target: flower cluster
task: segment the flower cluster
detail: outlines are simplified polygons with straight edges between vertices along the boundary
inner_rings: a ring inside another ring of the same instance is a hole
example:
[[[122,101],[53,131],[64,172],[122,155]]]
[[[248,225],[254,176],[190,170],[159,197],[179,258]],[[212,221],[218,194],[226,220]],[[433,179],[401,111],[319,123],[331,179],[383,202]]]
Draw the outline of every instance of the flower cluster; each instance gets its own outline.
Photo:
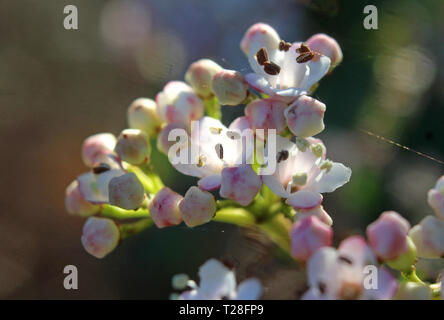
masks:
[[[409,275],[416,258],[416,246],[420,257],[443,256],[444,179],[440,179],[429,195],[429,202],[439,217],[428,217],[411,230],[408,222],[394,212],[387,212],[367,228],[367,241],[360,237],[352,237],[343,241],[337,250],[330,247],[333,241],[332,218],[323,207],[323,194],[333,192],[351,179],[351,169],[327,158],[327,147],[316,135],[323,131],[326,105],[311,96],[322,78],[331,72],[342,60],[342,50],[334,39],[324,34],[316,34],[304,42],[286,43],[270,25],[258,23],[248,29],[239,44],[253,71],[244,75],[238,71],[225,69],[214,61],[203,59],[193,62],[185,73],[185,81],[169,81],[154,99],[138,98],[129,105],[127,115],[129,128],[123,130],[117,137],[111,133],[98,133],[87,138],[82,145],[82,159],[89,171],[78,176],[66,189],[65,205],[69,213],[87,218],[83,230],[81,241],[87,252],[100,259],[114,250],[120,241],[149,227],[166,228],[184,223],[189,227],[196,227],[212,220],[260,229],[298,261],[308,264],[309,289],[304,298],[392,298],[398,285],[387,269],[377,262],[382,262]],[[244,281],[237,289],[233,271],[216,260],[209,260],[199,270],[200,286],[182,275],[174,277],[175,289],[188,289],[180,295],[181,299],[251,299],[260,297],[261,287],[256,280]],[[199,178],[183,196],[164,184],[151,163],[151,151],[154,147],[166,155],[174,168],[182,174]],[[363,271],[368,264],[377,265],[379,290],[372,291],[363,285]],[[221,106],[243,108],[244,114],[226,126],[221,121]]]

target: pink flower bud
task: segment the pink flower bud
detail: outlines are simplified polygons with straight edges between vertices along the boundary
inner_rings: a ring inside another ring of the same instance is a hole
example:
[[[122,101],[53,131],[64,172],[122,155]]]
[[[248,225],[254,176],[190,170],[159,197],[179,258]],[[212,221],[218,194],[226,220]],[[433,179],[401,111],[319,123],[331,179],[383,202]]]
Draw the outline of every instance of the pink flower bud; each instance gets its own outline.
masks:
[[[171,81],[165,85],[163,91],[158,93],[156,97],[156,101],[159,115],[161,120],[168,123],[179,123],[188,126],[191,121],[200,119],[204,114],[204,105],[201,99],[196,94],[190,86],[183,82],[179,81]]]
[[[157,105],[153,100],[145,98],[139,98],[134,100],[128,108],[127,114],[128,118],[129,127],[132,128],[141,130],[149,136],[153,136],[157,135],[160,130],[161,126],[161,122],[157,113]]]
[[[244,80],[242,74],[236,71],[232,70],[221,70],[215,74],[212,80],[211,85],[211,89],[218,99],[220,104],[225,105],[231,105],[233,106],[241,104],[246,98],[248,93],[248,86]]]
[[[107,157],[110,154],[112,154],[116,143],[116,139],[114,135],[110,133],[99,133],[101,134],[96,134],[89,137],[83,142],[82,149],[82,158],[85,165],[90,168],[94,167],[98,163],[103,162],[103,159]]]
[[[439,178],[434,188],[428,191],[428,202],[430,206],[434,211],[437,217],[444,220],[444,176],[440,177],[442,178]]]
[[[265,47],[269,50],[278,48],[280,40],[278,33],[270,26],[266,24],[262,23],[256,23],[249,28],[243,37],[241,41],[240,46],[243,52],[248,56],[250,51],[250,48],[254,47],[260,49],[261,47]]]
[[[173,191],[169,187],[165,187],[159,191],[151,202],[148,207],[152,218],[154,222],[158,228],[162,228],[166,227],[180,224],[182,221],[182,219],[179,208],[179,203],[182,201],[183,197],[179,194]]]
[[[267,135],[267,129],[275,129],[277,134],[281,133],[286,127],[286,121],[284,116],[284,112],[288,105],[281,101],[272,99],[259,99],[261,100],[256,100],[248,104],[245,109],[245,114],[251,124],[251,128],[256,129],[264,129],[264,135]],[[265,138],[262,135],[260,138]]]
[[[426,216],[420,223],[412,228],[409,233],[410,238],[412,239],[416,247],[417,251],[417,255],[422,258],[436,258],[444,256],[444,221],[439,219],[434,216]]]
[[[89,217],[85,223],[83,227],[83,231],[81,241],[86,251],[97,258],[103,258],[108,254],[115,249],[118,244],[120,237],[120,233],[119,229],[113,220],[106,218]]]
[[[288,127],[293,134],[300,137],[308,137],[316,135],[324,130],[324,124],[323,120],[326,107],[323,103],[311,97],[303,95],[298,98],[285,110],[284,114]]]
[[[122,160],[134,165],[140,165],[149,162],[149,158],[151,151],[151,147],[149,142],[148,137],[145,133],[138,129],[126,129],[121,132],[118,139],[115,149],[116,152]]]
[[[135,174],[132,172],[114,178],[110,180],[108,188],[109,190],[109,198],[110,204],[124,209],[130,210],[134,210],[139,208],[143,202],[145,198],[145,192],[143,186]]]
[[[343,55],[342,51],[339,45],[335,39],[325,34],[315,34],[306,41],[306,45],[307,44],[311,50],[322,54],[330,58],[331,62],[331,66],[334,67],[342,61]]]
[[[77,180],[73,180],[66,189],[65,196],[65,206],[69,214],[84,216],[90,216],[96,214],[100,210],[100,206],[92,204],[85,200],[79,189],[79,185]]]
[[[198,187],[192,186],[186,193],[184,199],[180,202],[179,206],[182,217],[186,225],[190,227],[194,227],[208,222],[214,217],[216,210],[216,203],[214,198],[212,194],[208,192],[200,190]]]
[[[185,79],[192,87],[197,94],[202,97],[208,97],[212,95],[211,86],[211,81],[214,75],[220,71],[224,69],[215,62],[209,59],[201,59],[191,64],[187,71],[185,75]]]
[[[185,133],[186,131],[186,126],[182,124],[176,123],[170,123],[163,127],[159,134],[157,138],[157,149],[163,153],[167,155],[168,155],[168,151],[171,146],[177,143],[179,142],[175,140],[169,140],[169,135],[172,130],[176,129],[180,129],[184,130]],[[188,145],[189,144],[184,141],[183,147],[188,146]],[[185,139],[185,137],[181,137],[181,139]],[[185,135],[188,136],[188,133]],[[188,137],[187,140],[188,142]]]
[[[378,257],[384,260],[392,260],[397,258],[408,250],[407,236],[410,226],[407,220],[397,213],[393,211],[388,211],[381,214],[379,218],[367,227],[366,233],[371,248]]]
[[[259,191],[262,185],[262,182],[250,165],[243,164],[237,167],[227,167],[222,170],[222,179],[220,191],[220,196],[235,201],[243,206],[247,206],[254,198]]]
[[[314,216],[309,216],[295,223],[290,233],[291,241],[291,251],[293,256],[298,260],[307,261],[312,255],[315,252],[320,248],[330,246],[332,242],[333,232],[331,228]]]

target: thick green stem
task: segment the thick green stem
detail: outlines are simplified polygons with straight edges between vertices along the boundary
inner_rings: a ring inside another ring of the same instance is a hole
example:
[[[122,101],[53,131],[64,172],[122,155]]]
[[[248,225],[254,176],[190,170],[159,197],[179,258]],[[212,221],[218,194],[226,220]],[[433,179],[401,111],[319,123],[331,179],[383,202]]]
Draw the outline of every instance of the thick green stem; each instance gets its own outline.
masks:
[[[143,218],[150,217],[150,215],[149,211],[145,208],[140,208],[137,210],[126,210],[115,206],[109,205],[104,205],[100,213],[102,216],[114,219],[120,219],[118,220],[124,219]]]
[[[129,166],[128,169],[129,172],[134,172],[137,176],[139,180],[142,184],[146,192],[150,194],[156,194],[159,190],[163,188],[163,183],[157,174],[155,174],[149,166],[144,166],[143,168],[135,166]]]
[[[417,282],[415,283],[426,284],[417,276],[416,271],[416,266],[415,268],[414,264],[409,272],[403,272],[401,273],[403,277],[407,280],[411,282]]]
[[[145,218],[132,223],[120,224],[119,226],[121,238],[121,240],[123,240],[130,236],[137,234],[145,230],[150,227],[154,224],[152,219],[150,218]]]
[[[246,227],[251,227],[255,225],[256,221],[255,217],[251,213],[244,209],[240,208],[225,208],[218,211],[212,221],[221,222],[235,224],[239,226]]]
[[[212,96],[212,97],[205,99],[204,102],[206,114],[211,117],[216,119],[221,120],[222,116],[222,115],[219,102],[216,96]]]

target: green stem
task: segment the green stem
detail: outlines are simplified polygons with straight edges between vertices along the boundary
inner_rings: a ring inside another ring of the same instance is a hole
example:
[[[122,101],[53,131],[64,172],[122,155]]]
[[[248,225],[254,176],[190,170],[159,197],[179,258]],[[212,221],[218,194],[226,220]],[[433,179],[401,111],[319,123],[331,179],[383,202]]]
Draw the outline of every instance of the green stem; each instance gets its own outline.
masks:
[[[135,166],[129,166],[128,171],[136,174],[139,180],[142,184],[146,192],[150,194],[154,194],[158,192],[158,191],[164,187],[163,183],[157,174],[155,174],[149,166],[144,166],[143,168]]]
[[[211,117],[216,119],[221,120],[222,116],[220,105],[218,100],[216,96],[212,96],[212,97],[205,99],[204,102],[206,114]]]
[[[249,227],[254,226],[256,222],[255,217],[251,213],[244,209],[240,208],[224,208],[218,211],[212,221],[221,222],[235,224],[239,226],[245,227]]]
[[[401,273],[402,275],[407,281],[414,282],[422,284],[426,284],[417,276],[416,272],[416,268],[413,264],[412,267],[410,271],[408,272],[403,272]]]
[[[152,219],[150,218],[146,218],[137,221],[133,223],[120,224],[119,226],[121,238],[121,240],[123,240],[130,236],[137,234],[145,230],[150,227],[154,224]]]
[[[150,215],[149,211],[145,208],[140,208],[137,210],[126,210],[115,206],[109,205],[104,205],[102,208],[101,212],[100,212],[102,216],[115,219],[122,219],[143,218],[150,217]]]
[[[269,236],[271,240],[275,242],[281,249],[290,255],[291,250],[290,239],[289,233],[291,228],[291,222],[285,217],[281,214],[279,214],[269,219],[263,223],[259,224],[258,227]]]
[[[432,297],[435,299],[439,299],[441,296],[441,289],[442,291],[441,283],[436,283],[434,284],[430,284],[429,286],[432,292]]]

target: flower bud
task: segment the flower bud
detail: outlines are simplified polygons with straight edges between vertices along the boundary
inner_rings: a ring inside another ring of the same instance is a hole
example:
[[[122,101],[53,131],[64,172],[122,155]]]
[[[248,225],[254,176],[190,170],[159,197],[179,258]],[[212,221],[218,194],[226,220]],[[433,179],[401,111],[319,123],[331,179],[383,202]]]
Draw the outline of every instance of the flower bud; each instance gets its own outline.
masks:
[[[250,48],[258,48],[265,47],[269,50],[278,48],[280,40],[278,33],[270,26],[266,24],[262,23],[256,23],[249,28],[243,37],[241,41],[240,46],[243,52],[248,56],[250,52]]]
[[[307,261],[312,255],[315,252],[320,248],[330,246],[332,242],[333,232],[331,228],[314,216],[308,216],[299,221],[296,222],[290,232],[291,242],[291,251],[293,256],[298,260]]]
[[[90,168],[94,167],[97,163],[102,162],[104,158],[113,153],[114,148],[116,143],[116,139],[114,135],[110,133],[99,133],[101,134],[96,134],[89,137],[83,142],[82,149],[82,158],[85,165]]]
[[[391,267],[393,269],[403,272],[407,272],[411,270],[413,264],[414,265],[415,264],[417,253],[416,247],[414,243],[410,237],[407,237],[407,242],[408,250],[404,253],[400,255],[395,259],[386,261],[387,265]]]
[[[442,178],[439,178],[434,188],[428,191],[428,202],[430,206],[434,211],[437,217],[443,220],[444,220],[444,176],[440,177]]]
[[[120,176],[114,178],[110,180],[108,188],[109,192],[109,198],[110,204],[124,209],[130,210],[134,210],[139,208],[143,202],[145,198],[145,192],[143,186],[133,171]]]
[[[366,233],[371,248],[378,257],[384,260],[392,260],[397,258],[409,250],[407,240],[407,236],[410,226],[407,220],[397,213],[393,211],[388,211],[381,214],[379,218],[367,227]]]
[[[103,258],[112,251],[113,251],[118,244],[120,237],[120,233],[119,229],[113,220],[106,218],[89,217],[85,223],[83,227],[83,232],[81,237],[81,241],[86,251],[97,258]]]
[[[211,86],[211,81],[214,75],[220,71],[224,69],[215,62],[209,59],[201,59],[191,64],[187,71],[185,75],[185,79],[191,86],[198,95],[202,97],[208,97],[212,95]]]
[[[284,115],[289,129],[294,135],[302,137],[308,137],[316,135],[324,130],[324,124],[323,120],[326,107],[323,103],[309,96],[300,96],[285,110]]]
[[[248,86],[244,80],[242,74],[236,71],[232,70],[221,70],[215,74],[212,80],[211,85],[211,89],[218,99],[221,105],[231,105],[233,106],[241,104],[246,98],[248,94]]]
[[[150,161],[149,160],[151,151],[151,147],[149,142],[148,137],[145,133],[138,129],[126,129],[121,132],[118,139],[115,149],[116,152],[122,160],[134,165],[140,165]]]
[[[216,203],[214,198],[212,194],[208,192],[200,190],[197,186],[192,186],[186,193],[184,199],[180,202],[179,206],[182,217],[186,225],[190,227],[194,227],[208,222],[214,217],[216,210]]]
[[[127,114],[129,127],[132,128],[141,130],[151,137],[157,135],[160,130],[161,126],[161,122],[157,113],[157,105],[153,100],[145,98],[139,98],[134,100],[128,108]]]
[[[151,202],[148,207],[152,218],[154,222],[158,228],[162,228],[166,227],[180,224],[182,221],[182,219],[179,208],[179,203],[182,201],[183,197],[169,188],[165,187],[159,191]]]
[[[79,189],[79,185],[77,180],[73,180],[66,189],[65,196],[65,206],[69,214],[75,215],[84,216],[84,217],[93,215],[99,211],[101,206],[95,205],[85,200]]]
[[[267,129],[275,129],[277,134],[280,134],[286,127],[286,123],[284,115],[284,112],[288,105],[283,102],[278,100],[268,99],[259,99],[261,100],[256,100],[248,104],[245,109],[245,114],[250,122],[252,129],[264,129],[264,135],[267,136]],[[262,135],[260,138],[264,138]]]
[[[188,275],[184,274],[177,274],[173,276],[172,281],[172,287],[177,290],[185,290],[188,285],[189,278]]]
[[[410,230],[409,235],[413,241],[416,247],[418,256],[422,258],[436,258],[444,256],[444,222],[434,216],[431,215],[424,218],[419,224],[415,226]]]
[[[179,123],[188,126],[190,121],[202,118],[204,114],[204,105],[201,99],[196,94],[190,86],[183,82],[179,81],[171,81],[166,84],[162,92],[158,93],[156,97],[156,101],[159,115],[161,120],[168,123]]]
[[[335,39],[325,34],[315,34],[306,41],[306,43],[311,50],[322,54],[330,58],[331,62],[331,66],[334,67],[338,65],[342,61],[343,55],[342,51],[339,45]]]
[[[396,300],[431,300],[432,296],[432,293],[429,286],[427,284],[423,284],[412,282],[401,282],[399,288],[397,292],[393,299]]]
[[[220,191],[220,196],[235,201],[243,206],[247,206],[255,197],[259,191],[262,185],[262,182],[250,165],[243,164],[237,167],[227,167],[222,170],[222,179]]]

